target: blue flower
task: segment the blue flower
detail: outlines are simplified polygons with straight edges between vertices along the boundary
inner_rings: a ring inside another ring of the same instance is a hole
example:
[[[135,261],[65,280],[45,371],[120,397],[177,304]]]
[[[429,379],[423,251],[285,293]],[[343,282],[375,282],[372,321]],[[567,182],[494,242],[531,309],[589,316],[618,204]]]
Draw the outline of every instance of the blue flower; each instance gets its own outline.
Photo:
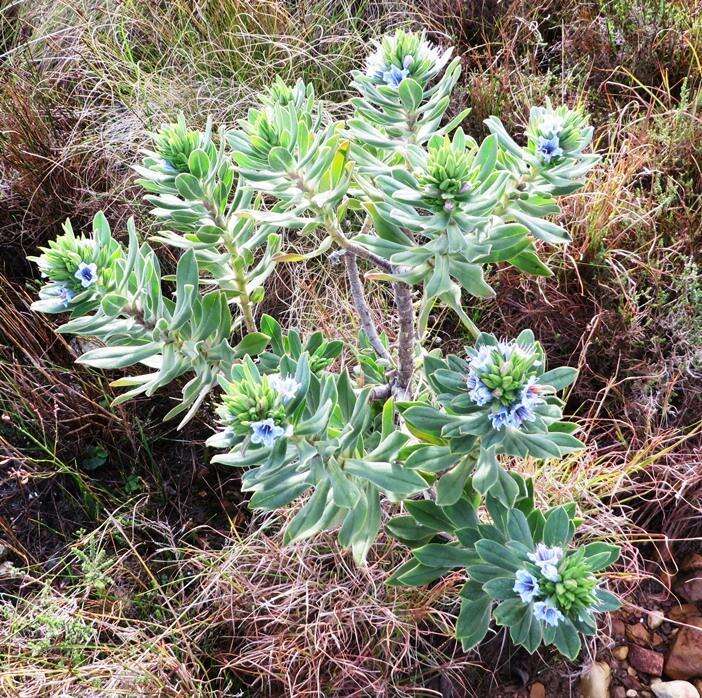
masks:
[[[539,136],[536,149],[538,154],[543,162],[550,163],[552,159],[559,157],[564,153],[559,143],[559,139],[557,135],[553,135],[550,137]]]
[[[511,411],[508,407],[502,406],[497,409],[497,410],[490,413],[489,415],[493,428],[499,431],[506,427],[510,427],[514,426],[513,417]]]
[[[528,554],[528,558],[534,562],[539,568],[542,575],[550,581],[555,582],[560,581],[560,577],[557,567],[564,554],[562,548],[557,546],[549,547],[542,543],[538,543],[534,552]]]
[[[383,74],[387,68],[385,61],[384,52],[381,46],[377,46],[374,52],[367,57],[366,62],[366,75],[374,79],[380,80],[383,78]]]
[[[68,307],[69,303],[73,298],[75,296],[75,292],[68,287],[69,286],[61,285],[57,292],[58,297],[63,300],[64,307]]]
[[[82,261],[79,265],[77,270],[73,276],[80,281],[83,288],[86,288],[92,285],[97,279],[97,265],[94,263],[87,264]]]
[[[530,603],[540,592],[538,581],[531,573],[525,570],[518,570],[515,575],[516,579],[513,589],[520,597],[523,603]]]
[[[533,375],[522,389],[521,398],[522,403],[530,407],[537,405],[543,401],[540,395],[542,390],[540,386],[536,384],[536,379]]]
[[[470,359],[470,369],[477,372],[488,368],[493,362],[493,352],[495,348],[492,346],[483,346],[477,351],[477,355]]]
[[[563,614],[556,608],[550,600],[538,601],[534,603],[533,612],[536,619],[542,621],[550,626],[557,626],[564,618]]]
[[[393,65],[388,71],[383,72],[382,76],[385,83],[390,86],[397,87],[399,86],[403,79],[409,75],[409,70],[405,68],[401,69]]]
[[[268,377],[269,386],[278,393],[283,403],[289,402],[297,393],[301,385],[294,377],[284,377],[280,374],[275,374]]]
[[[517,427],[525,421],[532,421],[535,419],[535,415],[530,405],[522,403],[518,403],[512,407],[510,411],[512,426]]]
[[[492,400],[492,393],[478,377],[473,374],[469,374],[466,380],[466,384],[469,391],[469,397],[477,406],[484,406]]]
[[[250,441],[255,444],[262,444],[269,448],[273,446],[275,441],[286,432],[283,428],[274,424],[272,417],[267,419],[251,423],[252,436]]]
[[[545,564],[540,567],[541,574],[548,580],[555,583],[560,581],[560,575],[556,566],[551,564]]]

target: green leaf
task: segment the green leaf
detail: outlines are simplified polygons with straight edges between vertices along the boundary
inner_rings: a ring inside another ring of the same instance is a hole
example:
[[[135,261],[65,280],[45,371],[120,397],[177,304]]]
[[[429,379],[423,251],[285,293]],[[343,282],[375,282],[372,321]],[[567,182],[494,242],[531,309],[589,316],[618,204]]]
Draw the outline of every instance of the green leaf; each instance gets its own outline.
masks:
[[[199,181],[196,177],[188,173],[181,173],[176,177],[175,182],[176,188],[181,197],[187,201],[200,200],[203,196],[203,191]]]
[[[585,558],[593,571],[598,571],[604,569],[618,560],[620,554],[620,550],[618,546],[598,541],[588,544],[584,546]]]
[[[209,157],[205,151],[201,149],[194,149],[188,158],[188,167],[192,175],[199,179],[203,179],[209,173],[210,165]]]
[[[439,479],[436,489],[436,503],[441,506],[446,506],[456,503],[462,495],[467,480],[473,468],[473,460],[465,456],[458,464],[448,471]]]
[[[351,474],[369,481],[385,492],[399,498],[403,498],[426,489],[428,483],[415,471],[404,468],[394,463],[380,462],[374,462],[352,459],[348,459],[345,465],[345,470]]]
[[[494,290],[484,281],[482,266],[475,264],[471,264],[452,259],[449,262],[450,273],[467,292],[474,296],[481,298],[491,298],[496,295]]]
[[[498,600],[502,600],[513,597],[515,594],[514,590],[515,580],[515,576],[509,576],[507,577],[496,577],[484,583],[483,588],[488,595],[493,599]]]
[[[481,540],[476,543],[475,547],[481,559],[486,563],[511,572],[516,572],[521,566],[521,562],[517,556],[505,546],[493,541],[487,540]]]
[[[354,507],[360,496],[360,492],[356,486],[348,479],[335,460],[331,459],[327,463],[327,470],[332,487],[332,496],[334,501],[337,506],[350,509]]]
[[[100,304],[103,313],[108,316],[115,317],[119,314],[128,302],[127,298],[117,293],[107,293],[102,299]]]
[[[499,465],[495,453],[495,446],[488,449],[481,448],[472,482],[475,489],[480,493],[485,495],[497,481],[499,472]]]
[[[234,348],[234,357],[238,359],[248,355],[255,356],[261,353],[266,347],[270,338],[265,334],[257,332],[253,332],[246,335]]]
[[[421,105],[423,94],[423,89],[415,80],[409,77],[405,77],[401,82],[398,88],[398,92],[404,108],[409,111],[414,111]]]
[[[387,530],[395,537],[403,541],[420,541],[424,539],[434,537],[435,531],[430,528],[417,524],[412,516],[405,515],[393,517],[386,525]]]
[[[527,548],[532,549],[534,545],[534,541],[531,532],[527,519],[523,512],[516,509],[511,509],[508,516],[507,530],[511,540],[516,541],[526,546]]]
[[[501,626],[511,626],[519,621],[522,617],[524,611],[525,605],[519,598],[510,598],[501,602],[495,609],[493,615],[496,623]]]
[[[607,612],[617,610],[621,605],[620,601],[613,593],[601,588],[596,588],[594,592],[597,602],[597,610],[601,612]]]
[[[287,149],[278,146],[271,149],[268,158],[269,163],[273,169],[278,170],[289,171],[295,168],[295,162],[291,154]]]
[[[457,460],[460,456],[451,452],[449,448],[444,446],[435,446],[423,446],[413,451],[405,462],[405,467],[412,469],[417,469],[426,472],[436,473],[441,472],[455,465]]]
[[[548,385],[552,386],[557,390],[561,390],[574,382],[578,375],[578,370],[574,368],[566,366],[561,366],[547,371],[537,378],[537,383],[541,385]]]
[[[421,547],[417,548],[413,551],[413,556],[424,565],[432,567],[452,568],[466,567],[477,562],[477,557],[474,552],[454,544],[442,543],[429,543]]]
[[[338,509],[328,499],[330,487],[329,481],[323,480],[318,485],[311,497],[295,516],[286,529],[284,536],[284,543],[287,544],[307,538],[324,529]]]
[[[448,420],[447,416],[430,406],[413,406],[403,412],[402,415],[410,432],[418,438],[426,442],[439,445],[443,445],[444,441],[441,437],[441,430]]]
[[[578,632],[570,620],[566,618],[560,622],[556,627],[553,642],[560,653],[572,660],[576,660],[581,648],[581,643]]]
[[[570,519],[564,507],[557,507],[549,512],[544,528],[543,537],[543,542],[548,546],[566,546],[570,540]]]
[[[485,595],[474,599],[462,599],[461,606],[456,626],[456,638],[461,641],[463,650],[467,651],[474,647],[483,640],[489,628],[492,599]]]
[[[399,567],[395,572],[388,580],[388,584],[393,585],[416,586],[426,585],[440,578],[451,570],[448,568],[438,568],[425,566],[415,559],[411,559]]]
[[[530,249],[525,249],[509,259],[509,263],[524,272],[535,276],[550,277],[553,273],[539,258],[536,252]]]
[[[417,523],[438,532],[449,532],[454,530],[455,526],[444,512],[443,508],[439,507],[432,500],[411,500],[404,503],[405,507],[413,517]]]
[[[534,618],[533,611],[531,605],[525,605],[519,618],[510,626],[510,635],[514,643],[521,645],[531,654],[538,648],[541,643],[542,637],[542,627],[540,622]]]

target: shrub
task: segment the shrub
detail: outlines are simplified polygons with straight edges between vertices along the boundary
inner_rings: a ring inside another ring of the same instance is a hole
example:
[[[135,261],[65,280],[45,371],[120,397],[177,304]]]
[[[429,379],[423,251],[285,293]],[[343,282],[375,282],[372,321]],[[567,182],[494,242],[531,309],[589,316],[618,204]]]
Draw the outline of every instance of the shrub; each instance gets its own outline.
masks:
[[[479,331],[464,308],[464,296],[493,297],[484,267],[504,262],[528,274],[549,275],[536,243],[567,244],[568,232],[549,218],[558,213],[557,197],[577,190],[598,156],[586,152],[593,133],[582,110],[548,105],[532,108],[524,146],[518,144],[495,116],[485,120],[490,133],[480,144],[460,129],[466,111],[442,124],[461,64],[418,34],[400,30],[384,38],[352,78],[356,92],[346,121],[334,120],[302,80],[290,87],[277,79],[237,127],[191,131],[183,118],[162,127],[136,170],[162,229],[153,239],[183,250],[174,277],[163,277],[155,251],[140,240],[131,221],[127,249],[115,241],[103,214],[96,215],[91,237],[76,237],[70,227],[35,259],[46,281],[34,306],[39,312],[71,314],[59,332],[94,337],[106,344],[82,355],[78,362],[106,370],[142,365],[148,372],[117,379],[112,385],[128,388],[116,402],[154,391],[187,374],[181,401],[165,416],[187,422],[211,392],[219,387],[219,429],[207,444],[222,451],[212,461],[246,469],[241,480],[252,507],[273,510],[307,497],[284,533],[288,543],[336,528],[339,542],[362,565],[381,527],[381,499],[403,504],[406,514],[393,518],[388,530],[412,550],[412,558],[391,577],[394,584],[428,584],[458,567],[467,570],[456,634],[468,650],[483,639],[491,621],[510,628],[511,639],[533,653],[543,642],[573,659],[580,650],[579,633],[595,633],[594,613],[617,608],[617,600],[600,586],[597,574],[617,559],[618,549],[603,542],[572,546],[578,520],[574,505],[541,511],[535,505],[532,482],[505,468],[510,457],[548,460],[582,448],[575,424],[564,421],[558,392],[574,381],[577,371],[564,367],[547,370],[544,351],[530,330],[509,341]],[[343,261],[362,330],[356,350],[360,371],[333,370],[345,346],[318,333],[304,338],[257,311],[274,266],[328,254]],[[392,285],[399,323],[395,346],[377,331],[365,300],[358,257],[377,268],[365,277]],[[474,341],[463,357],[425,349],[431,311],[437,304],[453,309]],[[306,255],[283,250],[290,229],[316,242]],[[416,309],[412,288],[423,291]]]

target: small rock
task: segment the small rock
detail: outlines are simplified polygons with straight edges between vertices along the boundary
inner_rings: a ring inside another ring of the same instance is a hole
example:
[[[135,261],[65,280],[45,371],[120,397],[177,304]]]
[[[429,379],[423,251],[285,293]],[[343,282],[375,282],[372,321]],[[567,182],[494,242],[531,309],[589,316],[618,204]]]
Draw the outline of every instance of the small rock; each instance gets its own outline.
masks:
[[[685,558],[681,565],[681,570],[686,571],[698,570],[702,570],[702,555],[695,553]]]
[[[647,620],[648,625],[650,629],[655,630],[661,626],[665,620],[665,616],[663,612],[659,610],[654,610],[649,612]]]
[[[621,661],[625,660],[629,653],[629,647],[626,645],[620,645],[622,646],[615,647],[612,651],[613,656],[617,659]]]
[[[677,680],[668,682],[664,682],[659,679],[655,679],[651,681],[651,689],[657,698],[700,698],[697,690],[692,684],[686,681]]]
[[[650,644],[650,634],[647,628],[641,623],[634,624],[628,625],[627,624],[625,633],[627,638],[634,643],[641,645],[646,645]]]
[[[672,607],[668,612],[668,617],[672,620],[680,622],[689,617],[699,616],[699,612],[695,604],[688,603]]]
[[[654,632],[651,638],[651,646],[656,647],[664,643],[664,638],[658,633]]]
[[[611,619],[611,631],[612,637],[617,638],[623,638],[625,635],[625,625],[623,621],[620,617],[615,617]]]
[[[539,682],[535,682],[531,687],[529,695],[529,698],[546,698],[546,693],[545,686]]]
[[[682,582],[678,586],[679,593],[686,601],[691,602],[702,601],[702,575],[696,573],[693,577]]]
[[[701,697],[702,695],[702,679],[697,679],[693,682]]]
[[[636,690],[632,689],[628,689],[625,694],[627,698],[635,698],[638,696],[638,692]]]
[[[613,693],[613,698],[625,698],[626,696],[626,689],[622,686],[618,686],[614,688]]]
[[[644,673],[654,676],[660,676],[662,673],[664,661],[663,655],[657,652],[634,645],[630,648],[629,661],[632,667],[638,671]]]
[[[694,627],[682,626],[677,634],[666,659],[665,666],[665,673],[672,679],[687,679],[702,676],[702,617],[696,617],[688,618],[685,622]]]
[[[606,662],[595,662],[581,678],[580,683],[580,689],[582,694],[582,698],[608,698],[609,694],[609,686],[611,679],[611,668]]]

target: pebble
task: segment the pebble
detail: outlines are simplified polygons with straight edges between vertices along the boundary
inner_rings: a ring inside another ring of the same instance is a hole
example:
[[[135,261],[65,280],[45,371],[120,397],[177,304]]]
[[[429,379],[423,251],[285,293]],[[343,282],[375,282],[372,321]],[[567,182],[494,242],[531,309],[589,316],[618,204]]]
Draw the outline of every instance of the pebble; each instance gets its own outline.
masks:
[[[638,696],[638,692],[636,690],[632,689],[628,689],[625,694],[627,698],[635,698]]]
[[[664,658],[663,654],[634,645],[630,648],[629,661],[632,667],[638,671],[654,676],[660,676],[663,670]]]
[[[679,680],[664,682],[659,679],[654,679],[651,683],[651,689],[657,698],[700,698],[697,689],[689,682]]]
[[[595,662],[590,667],[582,676],[580,682],[580,690],[582,694],[582,698],[608,698],[609,694],[609,685],[611,681],[611,668],[606,662]]]
[[[699,612],[695,604],[686,603],[679,606],[675,606],[670,609],[667,616],[672,620],[680,622],[686,618],[699,615]]]
[[[669,650],[665,663],[665,674],[672,679],[679,679],[684,680],[702,676],[702,616],[688,618],[685,622],[694,627],[682,626],[677,634],[673,643]]]
[[[546,698],[546,693],[545,686],[539,682],[535,682],[531,687],[529,695],[529,698]]]
[[[631,641],[639,645],[648,645],[650,642],[650,634],[647,628],[641,623],[637,623],[626,626],[626,630],[625,633],[627,638]]]
[[[665,616],[663,612],[659,610],[654,610],[649,612],[647,621],[650,629],[655,630],[661,626],[665,620]]]
[[[612,651],[613,656],[618,660],[622,661],[626,659],[629,653],[629,647],[626,645],[622,645],[614,648]]]
[[[625,625],[621,618],[616,617],[612,619],[611,624],[611,630],[613,638],[623,638],[625,635]]]

